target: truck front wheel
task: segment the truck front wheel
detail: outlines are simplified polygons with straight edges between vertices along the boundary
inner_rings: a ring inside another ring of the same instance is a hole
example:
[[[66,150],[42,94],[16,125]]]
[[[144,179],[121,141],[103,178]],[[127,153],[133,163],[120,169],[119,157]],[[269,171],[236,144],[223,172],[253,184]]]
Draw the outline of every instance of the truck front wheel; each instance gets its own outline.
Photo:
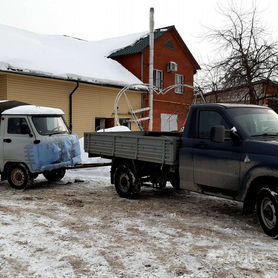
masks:
[[[277,192],[270,190],[272,189],[266,188],[262,188],[259,192],[257,196],[257,213],[259,220],[260,224],[262,228],[266,234],[272,237],[278,237],[278,196]]]
[[[59,181],[65,176],[66,170],[64,169],[54,169],[56,170],[48,171],[44,172],[43,174],[46,179],[51,182],[55,182]]]
[[[19,165],[15,165],[10,167],[9,168],[7,174],[8,181],[11,187],[19,190],[25,188],[28,182],[28,178],[29,179],[27,170],[23,167]]]
[[[136,183],[136,179],[134,174],[132,170],[128,167],[124,165],[120,165],[115,171],[115,188],[119,196],[125,198],[134,198],[140,191],[140,187],[139,183]]]

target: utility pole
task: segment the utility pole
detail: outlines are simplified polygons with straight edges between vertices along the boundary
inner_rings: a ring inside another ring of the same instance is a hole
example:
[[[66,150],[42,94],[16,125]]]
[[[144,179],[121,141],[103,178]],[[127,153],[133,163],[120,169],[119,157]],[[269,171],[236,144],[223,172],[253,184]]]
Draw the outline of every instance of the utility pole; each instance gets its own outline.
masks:
[[[149,114],[149,131],[152,131],[153,129],[153,102],[154,104],[153,97],[153,86],[154,82],[153,81],[154,61],[154,7],[150,8],[150,12],[149,33],[149,86],[150,84],[149,93],[149,105],[150,109]]]

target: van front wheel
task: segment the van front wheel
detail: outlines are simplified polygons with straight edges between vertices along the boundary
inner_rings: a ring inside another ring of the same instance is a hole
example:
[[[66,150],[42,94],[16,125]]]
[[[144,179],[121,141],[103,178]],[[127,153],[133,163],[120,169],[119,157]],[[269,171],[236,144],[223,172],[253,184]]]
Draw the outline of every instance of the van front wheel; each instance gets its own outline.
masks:
[[[56,170],[48,171],[44,172],[43,174],[46,179],[51,182],[55,182],[59,181],[65,176],[66,170],[64,169],[54,169]]]
[[[8,170],[7,174],[8,178],[8,181],[11,187],[19,190],[25,188],[28,182],[28,175],[27,170],[23,167],[19,165],[14,165],[16,166],[11,166]]]

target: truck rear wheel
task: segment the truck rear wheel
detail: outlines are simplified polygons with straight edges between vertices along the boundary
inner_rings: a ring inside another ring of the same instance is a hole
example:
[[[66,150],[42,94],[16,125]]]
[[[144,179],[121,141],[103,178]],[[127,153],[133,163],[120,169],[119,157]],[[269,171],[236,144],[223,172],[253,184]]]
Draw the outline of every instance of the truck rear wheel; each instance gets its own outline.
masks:
[[[55,182],[59,181],[65,176],[66,170],[64,169],[54,169],[56,170],[48,171],[44,172],[43,174],[46,179],[51,182]]]
[[[278,196],[277,192],[270,190],[272,189],[266,188],[262,188],[259,192],[257,196],[257,213],[260,224],[265,233],[270,236],[273,237],[277,238],[278,236]]]
[[[22,166],[18,165],[14,165],[14,166],[9,167],[7,174],[8,181],[11,187],[19,190],[25,188],[27,184],[29,179],[27,170]]]
[[[140,186],[136,181],[135,175],[131,169],[125,165],[120,165],[115,171],[115,188],[119,196],[125,198],[133,198],[137,196],[137,195],[140,191]]]

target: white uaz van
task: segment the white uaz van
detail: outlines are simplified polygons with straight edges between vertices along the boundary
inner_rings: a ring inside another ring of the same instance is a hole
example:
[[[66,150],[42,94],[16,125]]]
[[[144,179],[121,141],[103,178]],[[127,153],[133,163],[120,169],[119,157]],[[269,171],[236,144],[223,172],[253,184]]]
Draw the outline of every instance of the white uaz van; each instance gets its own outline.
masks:
[[[59,109],[29,105],[15,101],[0,101],[0,108],[1,117],[0,126],[0,164],[1,180],[8,180],[9,184],[14,188],[19,189],[25,188],[29,181],[33,181],[41,172],[48,181],[59,181],[64,177],[66,168],[81,163],[79,140],[77,136],[70,134],[69,130],[65,123],[63,116],[64,112]]]

